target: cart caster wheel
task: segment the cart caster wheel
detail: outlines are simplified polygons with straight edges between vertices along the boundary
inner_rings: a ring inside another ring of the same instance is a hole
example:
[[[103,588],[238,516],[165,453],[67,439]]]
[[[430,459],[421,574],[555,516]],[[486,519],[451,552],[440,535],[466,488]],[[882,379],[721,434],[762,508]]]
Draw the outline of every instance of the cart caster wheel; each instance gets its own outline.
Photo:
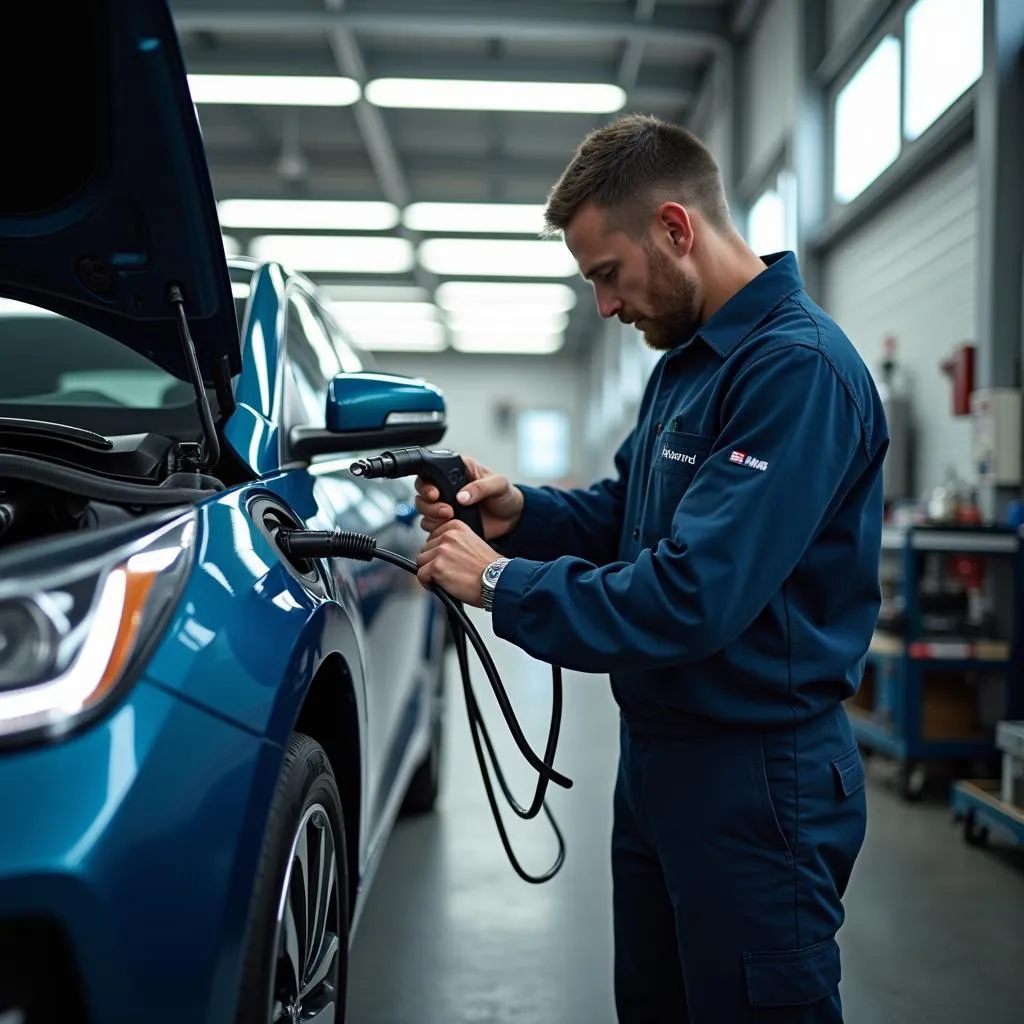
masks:
[[[969,814],[964,817],[963,832],[963,836],[964,840],[968,845],[976,847],[982,847],[986,845],[989,837],[989,831],[988,826],[977,824],[974,814]]]
[[[927,776],[923,765],[913,762],[902,762],[899,766],[897,778],[898,793],[905,801],[918,801],[922,796],[926,786]]]

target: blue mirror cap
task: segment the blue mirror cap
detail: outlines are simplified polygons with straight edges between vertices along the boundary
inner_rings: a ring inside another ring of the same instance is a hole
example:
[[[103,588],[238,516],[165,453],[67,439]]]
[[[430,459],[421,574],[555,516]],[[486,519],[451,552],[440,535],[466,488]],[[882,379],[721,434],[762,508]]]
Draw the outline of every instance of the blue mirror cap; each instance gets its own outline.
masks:
[[[328,385],[326,416],[326,428],[331,431],[344,432],[380,429],[384,427],[445,422],[446,407],[443,394],[439,388],[422,379],[377,373],[362,372],[342,374],[334,377]]]

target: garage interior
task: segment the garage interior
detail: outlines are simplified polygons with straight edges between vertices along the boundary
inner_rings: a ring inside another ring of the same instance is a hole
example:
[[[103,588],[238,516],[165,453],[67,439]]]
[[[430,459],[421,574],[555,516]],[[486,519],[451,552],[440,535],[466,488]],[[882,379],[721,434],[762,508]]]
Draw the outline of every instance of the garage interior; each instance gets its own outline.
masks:
[[[324,287],[339,321],[386,371],[427,377],[446,393],[450,427],[444,443],[523,483],[586,484],[608,472],[656,358],[632,327],[599,318],[592,295],[560,241],[538,239],[544,199],[584,133],[626,111],[644,111],[691,128],[711,146],[725,174],[733,216],[756,252],[796,251],[809,292],[845,329],[885,390],[892,441],[885,471],[889,519],[883,553],[884,607],[860,692],[850,706],[870,775],[868,838],[845,901],[843,997],[848,1021],[1010,1024],[1024,1019],[1024,725],[1021,562],[1021,356],[1024,349],[1024,4],[1015,0],[225,0],[174,0],[173,8],[201,124],[228,252],[280,259]],[[349,1019],[357,1024],[447,1024],[457,1021],[611,1024],[611,881],[608,849],[618,718],[605,679],[568,673],[559,767],[577,784],[550,797],[569,847],[566,868],[547,886],[525,886],[507,866],[473,761],[455,663],[451,664],[441,800],[435,814],[398,822],[352,948]],[[490,635],[485,615],[479,620],[534,745],[541,745],[549,710],[549,670]],[[555,848],[543,820],[508,826],[517,849],[533,871],[549,864]],[[530,785],[493,707],[483,700],[500,753],[520,794]],[[915,545],[913,525],[921,520],[958,527],[946,548]],[[285,209],[259,200],[340,201],[341,206]],[[249,76],[298,76],[290,89]]]

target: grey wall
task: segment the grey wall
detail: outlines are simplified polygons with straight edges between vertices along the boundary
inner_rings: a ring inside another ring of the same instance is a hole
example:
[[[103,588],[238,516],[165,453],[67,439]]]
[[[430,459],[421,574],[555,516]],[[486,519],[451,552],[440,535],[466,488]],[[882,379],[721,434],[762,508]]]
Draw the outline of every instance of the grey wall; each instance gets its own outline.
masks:
[[[882,357],[883,338],[890,333],[896,335],[899,361],[907,370],[918,441],[914,464],[918,492],[939,483],[947,465],[953,465],[964,480],[974,477],[970,459],[970,430],[968,417],[951,417],[951,386],[939,365],[957,343],[977,339],[978,178],[977,162],[972,144],[938,166],[829,255],[824,262],[825,305],[849,335],[873,370]]]
[[[875,0],[828,0],[827,32],[829,45],[834,45],[857,31],[858,24],[867,11],[874,6]]]
[[[768,4],[742,54],[745,66],[742,78],[745,85],[742,97],[743,106],[742,159],[739,177],[744,178],[752,172],[763,173],[776,157],[792,131],[796,114],[798,79],[798,37],[797,0],[768,0]]]
[[[376,360],[383,371],[424,377],[445,392],[449,423],[443,445],[473,456],[494,470],[518,480],[514,416],[507,430],[501,429],[495,414],[498,405],[509,404],[515,409],[563,409],[569,412],[574,425],[572,478],[581,479],[586,475],[586,460],[582,442],[583,411],[585,406],[585,371],[577,361],[559,357],[422,355],[376,353]],[[524,483],[535,482],[525,477]]]

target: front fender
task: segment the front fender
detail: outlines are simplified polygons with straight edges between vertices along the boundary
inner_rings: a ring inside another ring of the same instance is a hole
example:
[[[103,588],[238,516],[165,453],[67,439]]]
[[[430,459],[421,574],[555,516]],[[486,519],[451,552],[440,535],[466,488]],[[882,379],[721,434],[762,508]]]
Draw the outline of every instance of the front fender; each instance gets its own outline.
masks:
[[[150,681],[256,734],[283,744],[318,665],[330,654],[341,654],[351,675],[361,725],[365,720],[363,642],[358,614],[343,590],[321,597],[309,592],[286,566],[275,547],[253,525],[245,506],[258,489],[243,488],[223,494],[199,508],[196,556],[192,574],[162,638],[145,670]]]

